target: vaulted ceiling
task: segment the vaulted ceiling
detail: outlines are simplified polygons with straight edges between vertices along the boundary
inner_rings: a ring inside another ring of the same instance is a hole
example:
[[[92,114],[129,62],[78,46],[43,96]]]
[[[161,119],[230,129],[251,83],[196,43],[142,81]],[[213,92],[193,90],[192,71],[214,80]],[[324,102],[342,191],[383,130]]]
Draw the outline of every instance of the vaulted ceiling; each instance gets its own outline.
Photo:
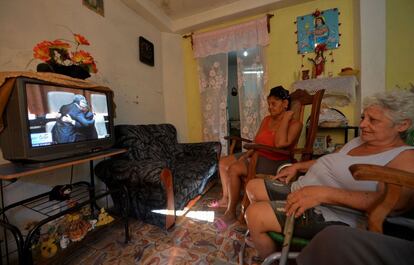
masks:
[[[312,1],[310,0],[122,0],[124,3],[138,14],[156,26],[162,31],[166,32],[181,33],[186,33],[193,31],[215,24],[243,17],[269,12],[276,9],[301,3]]]

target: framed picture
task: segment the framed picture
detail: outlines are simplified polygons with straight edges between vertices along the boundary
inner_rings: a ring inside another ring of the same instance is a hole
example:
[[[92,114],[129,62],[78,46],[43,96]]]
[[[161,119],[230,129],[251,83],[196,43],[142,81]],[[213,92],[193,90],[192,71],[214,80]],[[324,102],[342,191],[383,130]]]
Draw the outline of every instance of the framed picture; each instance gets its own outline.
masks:
[[[313,154],[317,155],[321,155],[326,153],[327,147],[327,136],[316,136],[315,141],[313,147]]]
[[[139,59],[141,62],[146,64],[150,66],[154,66],[154,47],[153,43],[152,43],[143,37],[141,35],[139,38]]]
[[[339,12],[337,8],[322,11],[316,10],[314,13],[303,16],[299,16],[296,21],[297,25],[297,33],[298,53],[301,54],[312,52],[314,52],[315,47],[320,44],[325,44],[327,49],[334,49],[338,48],[339,44],[339,23],[338,18]]]
[[[88,8],[101,15],[104,16],[104,0],[82,0],[83,4],[84,5]]]

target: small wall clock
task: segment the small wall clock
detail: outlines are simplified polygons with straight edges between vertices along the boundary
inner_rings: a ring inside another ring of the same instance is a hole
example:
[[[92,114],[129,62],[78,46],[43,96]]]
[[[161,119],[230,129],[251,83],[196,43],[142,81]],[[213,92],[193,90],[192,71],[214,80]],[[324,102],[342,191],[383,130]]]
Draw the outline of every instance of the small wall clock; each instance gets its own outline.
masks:
[[[153,43],[152,43],[143,37],[141,35],[139,38],[139,59],[141,62],[146,64],[150,66],[154,66],[154,47]]]

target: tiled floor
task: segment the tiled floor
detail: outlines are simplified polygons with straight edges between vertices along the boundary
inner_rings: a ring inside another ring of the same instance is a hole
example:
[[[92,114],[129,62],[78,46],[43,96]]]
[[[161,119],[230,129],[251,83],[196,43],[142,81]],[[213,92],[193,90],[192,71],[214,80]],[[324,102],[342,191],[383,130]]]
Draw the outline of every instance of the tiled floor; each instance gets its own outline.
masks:
[[[221,187],[217,185],[205,195],[183,216],[178,218],[176,225],[169,231],[165,231],[157,227],[143,223],[132,218],[130,228],[132,240],[125,245],[122,224],[116,225],[100,234],[96,239],[71,255],[63,264],[69,265],[90,264],[96,265],[105,264],[117,264],[122,265],[143,264],[147,265],[166,264],[210,264],[214,265],[225,264],[238,264],[238,255],[244,236],[233,228],[241,227],[239,223],[235,223],[224,232],[218,232],[215,228],[212,221],[214,218],[223,214],[223,209],[212,209],[207,207],[207,202],[218,197]],[[253,249],[247,248],[245,253],[244,264],[250,264],[251,257],[257,254]],[[202,218],[207,220],[201,220],[197,217],[190,217],[201,213]]]

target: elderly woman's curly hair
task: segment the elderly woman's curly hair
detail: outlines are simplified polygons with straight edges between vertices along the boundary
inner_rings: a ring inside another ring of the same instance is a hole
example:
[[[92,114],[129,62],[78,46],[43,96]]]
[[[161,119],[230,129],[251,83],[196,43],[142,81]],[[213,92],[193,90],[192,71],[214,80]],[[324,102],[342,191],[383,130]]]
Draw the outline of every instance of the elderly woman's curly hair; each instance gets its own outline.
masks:
[[[378,93],[371,97],[367,97],[364,101],[363,108],[366,108],[373,105],[377,105],[384,109],[387,116],[397,125],[407,119],[412,122],[409,128],[406,132],[403,132],[401,136],[404,140],[407,132],[409,130],[414,128],[414,87],[409,90],[398,90],[382,93]]]

